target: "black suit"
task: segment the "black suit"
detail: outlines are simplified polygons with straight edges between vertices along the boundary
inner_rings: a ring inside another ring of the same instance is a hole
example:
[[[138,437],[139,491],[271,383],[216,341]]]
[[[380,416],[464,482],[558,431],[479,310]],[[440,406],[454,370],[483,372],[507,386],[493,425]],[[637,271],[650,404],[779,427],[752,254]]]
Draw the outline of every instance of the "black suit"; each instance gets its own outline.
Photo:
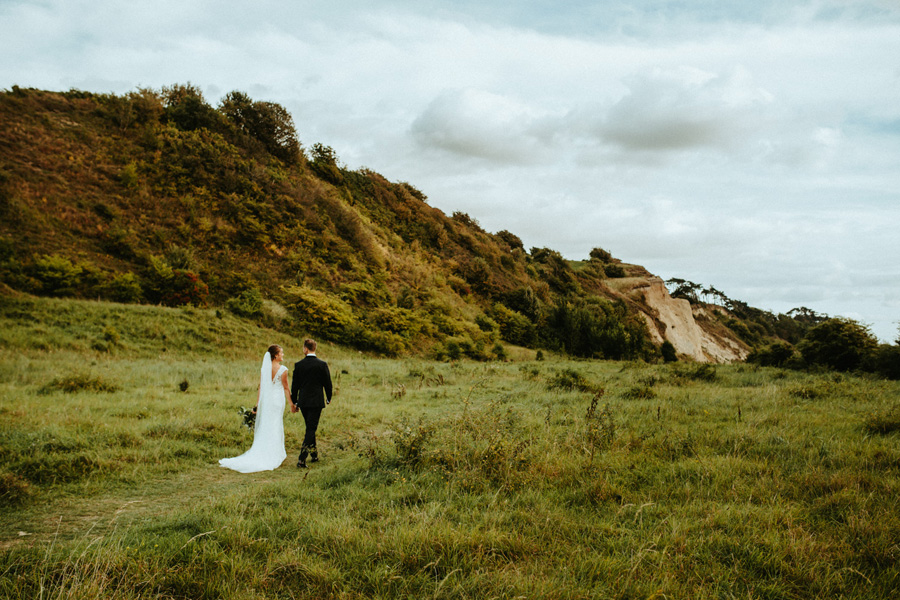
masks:
[[[309,355],[294,365],[291,390],[291,400],[300,410],[304,418],[306,429],[303,443],[299,457],[299,463],[305,463],[308,453],[312,456],[313,461],[317,460],[316,433],[322,409],[332,400],[332,383],[328,366],[326,362],[313,355]]]

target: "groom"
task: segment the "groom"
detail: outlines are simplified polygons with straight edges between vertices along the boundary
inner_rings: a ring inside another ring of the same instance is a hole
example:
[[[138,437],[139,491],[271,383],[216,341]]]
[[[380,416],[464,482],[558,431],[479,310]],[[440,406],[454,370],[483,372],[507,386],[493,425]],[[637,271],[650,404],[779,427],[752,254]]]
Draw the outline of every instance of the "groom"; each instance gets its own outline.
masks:
[[[294,365],[291,392],[292,412],[297,412],[298,407],[303,416],[306,428],[304,439],[297,465],[298,468],[307,468],[306,459],[309,454],[311,462],[318,462],[318,455],[316,444],[316,433],[322,410],[330,403],[332,396],[332,383],[328,366],[326,362],[316,357],[315,352],[318,345],[313,339],[305,339],[303,346],[305,358]]]

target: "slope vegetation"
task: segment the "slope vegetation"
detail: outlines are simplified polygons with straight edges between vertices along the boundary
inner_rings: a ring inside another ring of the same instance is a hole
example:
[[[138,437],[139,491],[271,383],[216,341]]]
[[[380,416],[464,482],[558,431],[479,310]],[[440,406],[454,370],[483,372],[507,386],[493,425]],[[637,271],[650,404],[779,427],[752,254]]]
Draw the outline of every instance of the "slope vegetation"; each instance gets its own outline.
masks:
[[[524,249],[521,239],[509,231],[489,233],[464,212],[448,216],[428,204],[425,194],[407,182],[393,182],[367,168],[353,171],[342,166],[333,149],[316,144],[302,149],[291,116],[277,104],[256,101],[233,91],[215,109],[189,84],[159,90],[139,90],[121,97],[74,91],[60,93],[14,88],[0,96],[0,190],[0,279],[11,288],[43,296],[67,296],[149,304],[212,306],[296,335],[312,334],[364,350],[390,355],[426,352],[437,358],[505,358],[507,344],[559,351],[577,356],[622,359],[654,359],[662,342],[669,339],[680,353],[698,360],[742,359],[749,347],[717,321],[701,331],[689,313],[670,323],[665,316],[681,310],[643,267],[623,264],[598,247],[587,261],[571,263],[551,248]]]

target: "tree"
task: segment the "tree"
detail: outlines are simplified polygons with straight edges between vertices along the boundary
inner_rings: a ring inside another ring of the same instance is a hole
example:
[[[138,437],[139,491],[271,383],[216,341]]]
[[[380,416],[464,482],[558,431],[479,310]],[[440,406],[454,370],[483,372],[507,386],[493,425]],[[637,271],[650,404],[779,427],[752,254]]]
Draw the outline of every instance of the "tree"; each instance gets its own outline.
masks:
[[[876,339],[867,327],[850,318],[831,318],[811,328],[797,347],[807,364],[825,366],[840,371],[850,371],[861,367],[872,355],[878,344]]]
[[[315,173],[321,178],[335,185],[342,185],[344,178],[338,163],[338,158],[332,147],[323,145],[320,143],[315,143],[312,147],[311,155],[312,159],[310,165]]]
[[[297,164],[301,155],[301,150],[292,118],[289,112],[279,104],[272,102],[254,101],[245,93],[238,91],[232,91],[225,96],[220,104],[219,110],[244,134],[258,141],[268,153],[288,164]]]
[[[663,360],[667,363],[677,361],[677,353],[675,348],[673,344],[669,341],[665,340],[661,346],[660,349]]]
[[[164,106],[164,114],[167,121],[183,131],[191,131],[204,128],[213,131],[220,132],[228,128],[220,114],[207,104],[200,89],[192,84],[186,84],[178,84],[168,87],[163,87],[161,93]]]

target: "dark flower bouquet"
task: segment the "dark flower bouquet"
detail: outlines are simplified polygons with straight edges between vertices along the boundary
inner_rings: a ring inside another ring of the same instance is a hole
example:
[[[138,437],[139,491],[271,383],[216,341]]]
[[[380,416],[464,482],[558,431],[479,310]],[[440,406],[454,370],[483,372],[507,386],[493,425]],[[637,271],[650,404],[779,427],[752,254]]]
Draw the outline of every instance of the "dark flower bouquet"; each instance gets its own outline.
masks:
[[[256,408],[246,408],[242,406],[239,411],[243,421],[243,426],[247,427],[248,429],[253,430],[255,426],[256,412]]]

